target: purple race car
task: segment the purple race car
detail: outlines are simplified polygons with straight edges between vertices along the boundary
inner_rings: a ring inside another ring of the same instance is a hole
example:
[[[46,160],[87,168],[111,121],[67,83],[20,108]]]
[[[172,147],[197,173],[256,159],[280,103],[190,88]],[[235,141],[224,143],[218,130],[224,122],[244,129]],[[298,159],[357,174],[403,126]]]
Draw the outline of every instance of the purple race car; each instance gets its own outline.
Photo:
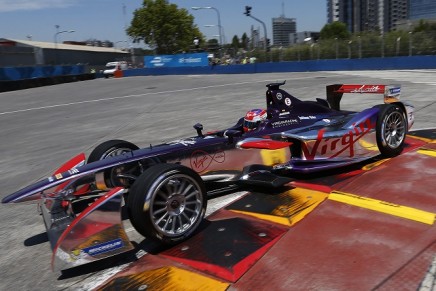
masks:
[[[134,249],[124,230],[121,215],[122,206],[126,207],[131,223],[138,232],[147,238],[165,244],[174,244],[186,239],[194,233],[204,217],[208,196],[253,186],[280,187],[288,184],[296,173],[303,174],[350,165],[380,155],[390,157],[400,154],[407,133],[414,121],[413,106],[399,101],[400,87],[393,85],[327,85],[327,98],[314,101],[301,101],[280,88],[284,82],[268,84],[266,94],[266,109],[251,110],[232,127],[221,131],[204,133],[202,124],[195,124],[196,136],[157,145],[141,148],[127,141],[113,140],[102,143],[93,150],[87,160],[83,153],[70,160],[51,176],[5,197],[1,203],[14,203],[37,200],[42,214],[53,252],[52,264],[57,269],[66,269]],[[385,103],[357,112],[339,110],[343,93],[362,93],[383,94]]]

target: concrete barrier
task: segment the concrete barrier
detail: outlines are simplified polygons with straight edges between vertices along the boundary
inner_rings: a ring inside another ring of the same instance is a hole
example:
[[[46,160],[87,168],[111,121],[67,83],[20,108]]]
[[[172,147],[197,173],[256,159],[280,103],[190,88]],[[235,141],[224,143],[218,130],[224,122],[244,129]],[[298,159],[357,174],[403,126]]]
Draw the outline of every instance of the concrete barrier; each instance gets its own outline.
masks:
[[[393,70],[416,69],[436,69],[436,56],[410,56],[407,57],[371,58],[359,59],[315,60],[287,62],[263,63],[248,64],[242,65],[228,65],[200,67],[185,67],[163,68],[152,68],[130,69],[123,72],[125,77],[133,76],[156,75],[175,75],[198,74],[240,74],[261,73],[284,72],[300,72],[323,71],[334,71],[341,70],[345,71],[362,70]]]

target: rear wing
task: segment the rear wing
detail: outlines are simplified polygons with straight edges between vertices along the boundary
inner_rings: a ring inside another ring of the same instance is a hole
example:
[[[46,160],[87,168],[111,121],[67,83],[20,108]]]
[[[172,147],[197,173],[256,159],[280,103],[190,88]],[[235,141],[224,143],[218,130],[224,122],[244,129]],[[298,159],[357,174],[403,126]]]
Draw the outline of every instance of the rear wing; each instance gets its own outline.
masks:
[[[327,100],[331,108],[336,110],[340,110],[340,102],[342,97],[344,93],[349,93],[372,94],[384,94],[384,103],[389,103],[398,102],[400,99],[401,89],[401,85],[361,85],[337,84],[326,86]]]

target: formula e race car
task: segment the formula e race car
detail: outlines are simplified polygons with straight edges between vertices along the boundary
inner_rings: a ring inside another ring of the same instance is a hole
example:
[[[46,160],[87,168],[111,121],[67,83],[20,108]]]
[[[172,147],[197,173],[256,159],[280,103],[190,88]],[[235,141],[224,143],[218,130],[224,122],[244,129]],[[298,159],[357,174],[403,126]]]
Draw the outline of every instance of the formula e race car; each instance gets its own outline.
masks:
[[[291,183],[293,175],[318,172],[323,170],[341,167],[380,155],[387,157],[398,155],[402,150],[406,135],[414,121],[413,106],[399,101],[401,86],[393,85],[327,85],[327,98],[313,101],[303,101],[280,89],[286,82],[268,84],[266,94],[266,109],[252,110],[232,127],[219,131],[204,133],[202,124],[195,124],[196,136],[141,148],[129,142],[120,140],[109,140],[96,147],[86,159],[83,153],[68,161],[50,176],[16,192],[4,198],[1,203],[15,203],[37,200],[39,204],[53,252],[52,266],[57,270],[70,268],[134,249],[124,230],[121,215],[122,206],[126,208],[131,223],[138,232],[147,238],[162,244],[173,245],[192,236],[204,217],[208,196],[249,187],[281,187]],[[340,103],[343,93],[362,93],[383,94],[384,103],[358,112],[340,110]]]

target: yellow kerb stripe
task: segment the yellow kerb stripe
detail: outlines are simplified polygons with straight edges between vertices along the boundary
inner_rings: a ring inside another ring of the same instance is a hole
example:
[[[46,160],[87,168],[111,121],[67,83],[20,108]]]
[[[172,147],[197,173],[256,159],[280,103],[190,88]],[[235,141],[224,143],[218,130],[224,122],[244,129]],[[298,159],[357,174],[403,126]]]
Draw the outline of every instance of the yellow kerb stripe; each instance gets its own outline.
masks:
[[[327,199],[331,200],[336,201],[372,210],[408,219],[431,225],[435,222],[436,214],[418,209],[400,205],[388,202],[365,197],[338,191],[332,191]]]
[[[420,154],[428,155],[429,156],[436,157],[436,150],[434,149],[422,148],[417,151]]]

